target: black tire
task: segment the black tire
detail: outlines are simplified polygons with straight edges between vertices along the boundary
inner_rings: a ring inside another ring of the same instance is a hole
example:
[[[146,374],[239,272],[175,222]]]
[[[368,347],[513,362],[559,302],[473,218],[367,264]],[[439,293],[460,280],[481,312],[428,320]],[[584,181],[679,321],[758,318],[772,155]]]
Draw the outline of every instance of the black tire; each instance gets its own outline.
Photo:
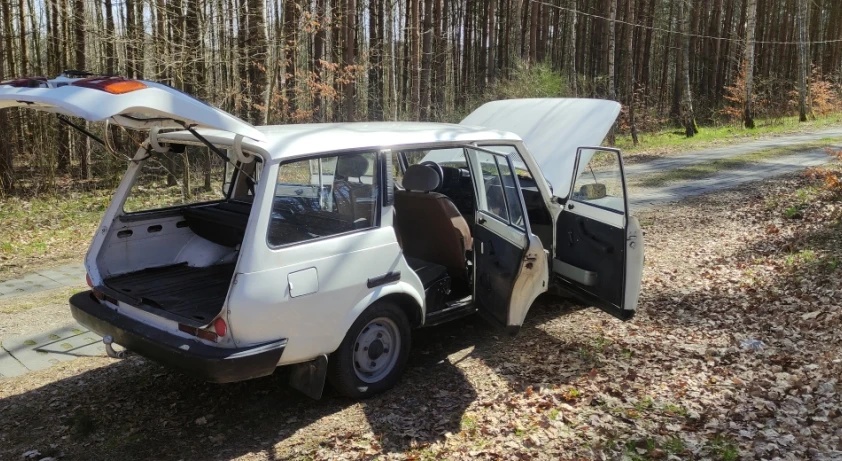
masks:
[[[328,379],[332,386],[343,395],[356,399],[363,399],[373,396],[389,389],[397,383],[405,368],[408,359],[411,346],[411,327],[406,315],[400,307],[388,301],[375,302],[365,310],[352,325],[339,347],[329,358],[328,369]],[[357,373],[362,373],[355,359],[357,342],[364,330],[374,321],[380,319],[388,319],[393,325],[399,337],[399,346],[391,369],[383,376],[379,377],[373,382],[367,382],[360,378]]]

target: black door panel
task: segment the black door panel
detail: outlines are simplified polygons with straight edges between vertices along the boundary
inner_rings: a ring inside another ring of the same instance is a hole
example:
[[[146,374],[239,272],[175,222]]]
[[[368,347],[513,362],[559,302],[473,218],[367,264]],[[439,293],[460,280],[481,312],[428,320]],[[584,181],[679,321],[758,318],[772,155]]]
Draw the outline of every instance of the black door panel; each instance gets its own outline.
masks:
[[[567,281],[576,289],[595,295],[615,307],[621,307],[624,294],[625,238],[625,230],[592,219],[588,219],[564,210],[558,218],[556,258],[568,264],[597,274],[594,285],[589,286],[573,281]]]
[[[474,250],[476,265],[476,301],[491,318],[496,323],[506,326],[508,322],[508,314],[512,291],[525,251],[491,231],[482,226],[474,226]]]

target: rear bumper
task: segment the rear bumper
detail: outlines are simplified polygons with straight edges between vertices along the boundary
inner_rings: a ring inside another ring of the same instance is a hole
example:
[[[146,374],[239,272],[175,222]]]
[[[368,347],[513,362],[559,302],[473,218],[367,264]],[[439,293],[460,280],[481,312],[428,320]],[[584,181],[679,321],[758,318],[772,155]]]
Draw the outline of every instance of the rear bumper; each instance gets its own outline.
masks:
[[[90,290],[76,294],[70,298],[70,307],[73,317],[81,324],[102,336],[110,335],[116,343],[131,351],[164,365],[178,370],[202,380],[219,383],[235,382],[270,375],[275,369],[288,341],[284,339],[259,345],[236,349],[213,347],[197,341],[184,338],[149,326],[120,314],[101,304],[92,294]]]

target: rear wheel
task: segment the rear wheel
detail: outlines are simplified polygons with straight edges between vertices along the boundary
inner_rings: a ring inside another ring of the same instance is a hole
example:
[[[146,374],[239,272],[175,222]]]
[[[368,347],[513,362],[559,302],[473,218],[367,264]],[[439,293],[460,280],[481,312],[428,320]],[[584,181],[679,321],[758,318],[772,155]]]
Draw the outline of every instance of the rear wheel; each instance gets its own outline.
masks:
[[[411,342],[411,332],[409,322],[405,314],[397,305],[387,302],[378,302],[371,306],[359,316],[347,333],[339,348],[331,357],[328,377],[332,385],[341,393],[351,398],[366,398],[389,389],[396,384],[406,365]]]

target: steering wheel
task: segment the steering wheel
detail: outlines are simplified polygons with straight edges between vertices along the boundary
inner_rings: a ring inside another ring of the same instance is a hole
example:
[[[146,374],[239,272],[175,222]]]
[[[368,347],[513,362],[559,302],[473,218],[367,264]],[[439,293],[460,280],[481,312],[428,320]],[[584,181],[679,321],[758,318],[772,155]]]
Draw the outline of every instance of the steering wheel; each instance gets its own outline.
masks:
[[[426,161],[419,163],[419,165],[426,166],[434,170],[438,174],[440,181],[438,187],[433,190],[439,190],[443,186],[444,180],[444,175],[443,168],[438,163],[431,161]]]

